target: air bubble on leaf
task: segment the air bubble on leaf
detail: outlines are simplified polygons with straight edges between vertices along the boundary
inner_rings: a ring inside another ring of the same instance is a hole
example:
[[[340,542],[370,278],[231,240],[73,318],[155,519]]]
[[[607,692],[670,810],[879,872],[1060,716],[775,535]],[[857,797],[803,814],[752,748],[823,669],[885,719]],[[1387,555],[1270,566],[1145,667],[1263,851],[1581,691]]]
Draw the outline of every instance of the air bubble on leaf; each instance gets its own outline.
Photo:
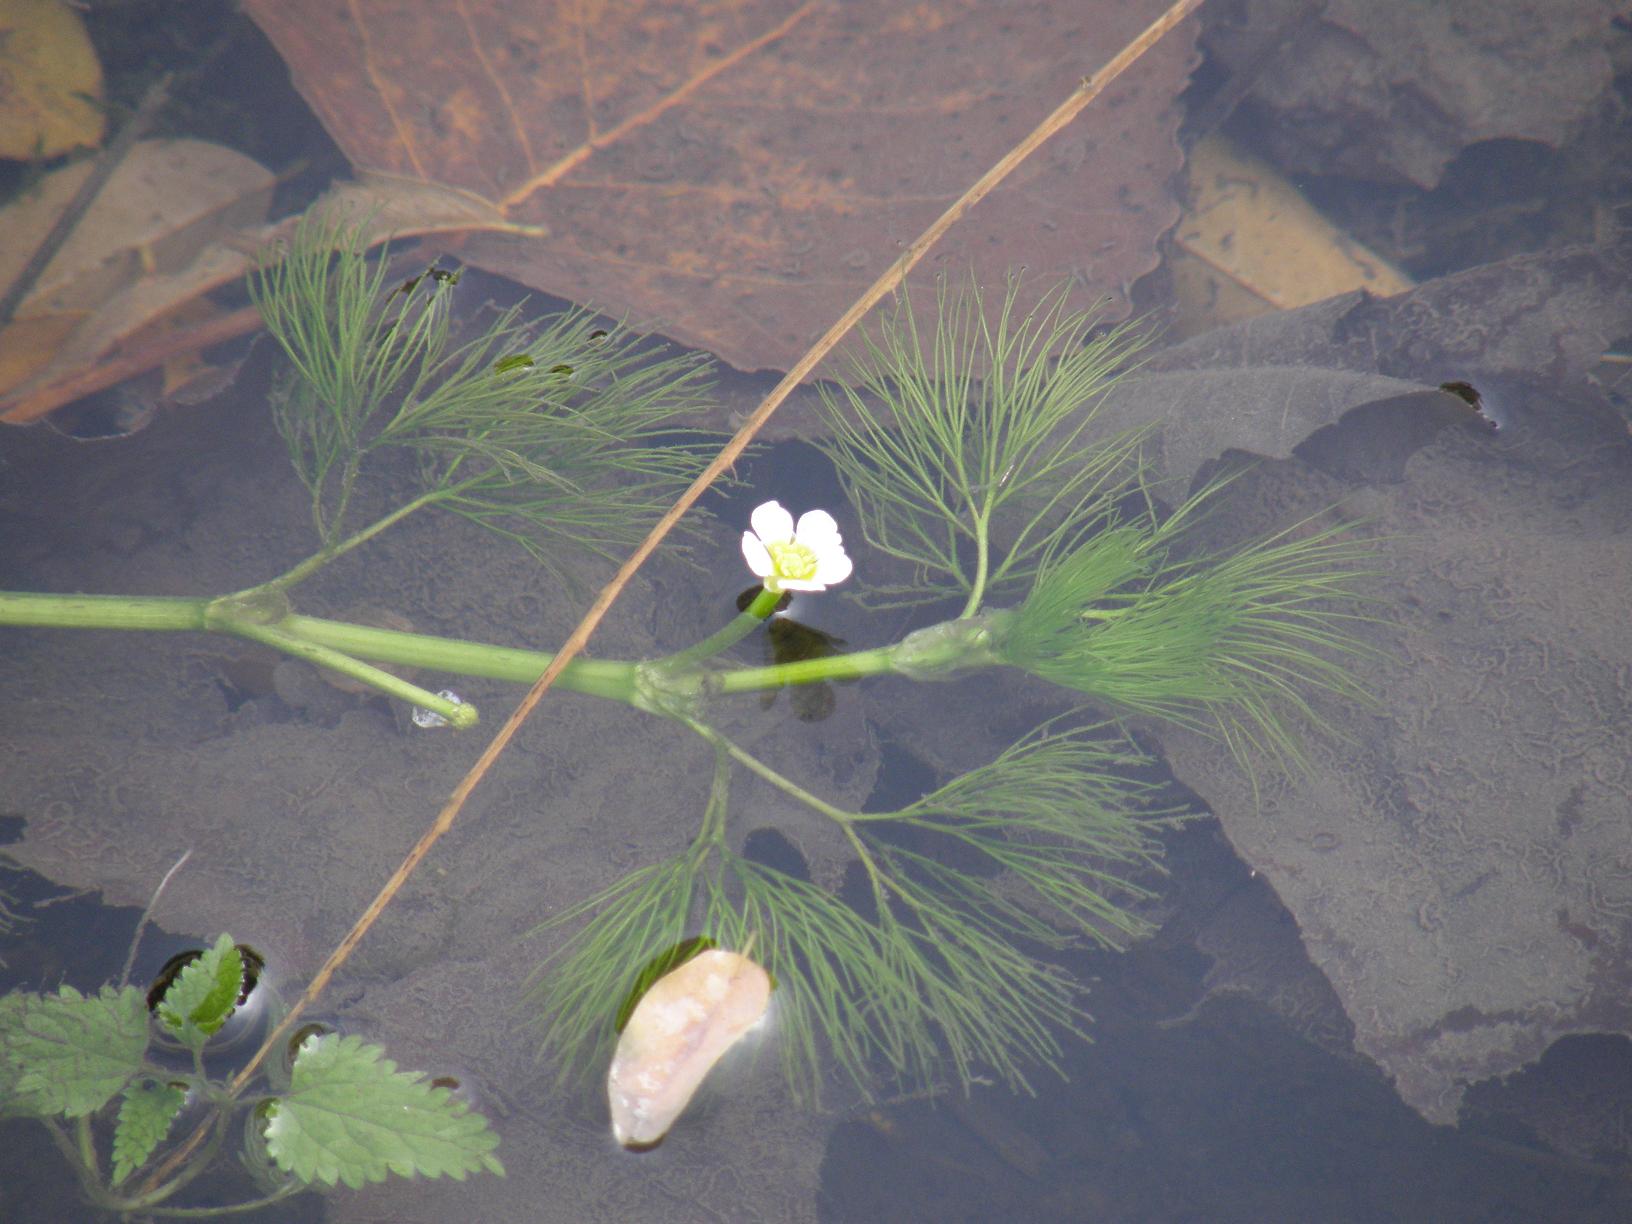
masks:
[[[416,706],[412,708],[411,719],[417,727],[428,729],[448,726],[448,720],[434,711]],[[463,704],[462,699],[453,690],[440,690],[437,696],[457,704]]]

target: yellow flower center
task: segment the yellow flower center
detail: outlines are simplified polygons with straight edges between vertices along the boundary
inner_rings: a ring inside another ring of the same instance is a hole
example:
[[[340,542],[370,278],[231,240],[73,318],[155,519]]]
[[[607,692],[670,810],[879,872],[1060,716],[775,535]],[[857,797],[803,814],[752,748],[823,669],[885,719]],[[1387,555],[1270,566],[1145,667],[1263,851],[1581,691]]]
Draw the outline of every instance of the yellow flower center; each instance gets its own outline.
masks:
[[[780,579],[807,580],[814,576],[818,567],[818,558],[813,549],[794,540],[766,544],[776,574]]]

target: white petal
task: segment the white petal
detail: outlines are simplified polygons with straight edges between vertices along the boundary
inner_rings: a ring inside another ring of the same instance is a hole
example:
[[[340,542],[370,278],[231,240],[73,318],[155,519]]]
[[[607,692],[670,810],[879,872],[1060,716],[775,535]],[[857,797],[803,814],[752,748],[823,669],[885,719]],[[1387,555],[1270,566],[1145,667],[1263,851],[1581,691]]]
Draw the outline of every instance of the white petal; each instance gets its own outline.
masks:
[[[792,515],[777,501],[773,500],[760,505],[751,514],[751,524],[754,532],[762,541],[769,542],[790,540],[794,535],[794,521]]]
[[[820,553],[826,548],[838,546],[840,542],[840,535],[837,523],[827,511],[818,509],[805,512],[799,519],[794,533],[798,540]]]
[[[742,550],[747,565],[754,574],[763,579],[774,573],[774,566],[770,555],[763,542],[752,532],[744,532],[742,539]]]
[[[825,587],[839,584],[849,577],[853,569],[853,562],[845,553],[841,551],[820,554],[815,579]]]
[[[777,589],[782,591],[805,592],[819,592],[825,590],[825,584],[816,577],[804,579],[782,578],[777,581]]]

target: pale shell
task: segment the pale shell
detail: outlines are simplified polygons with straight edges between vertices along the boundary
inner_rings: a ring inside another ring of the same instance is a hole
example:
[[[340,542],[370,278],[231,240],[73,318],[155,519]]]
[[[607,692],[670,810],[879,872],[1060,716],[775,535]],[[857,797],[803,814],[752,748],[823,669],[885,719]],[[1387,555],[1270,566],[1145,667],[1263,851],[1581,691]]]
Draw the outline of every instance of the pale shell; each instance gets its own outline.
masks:
[[[712,1067],[729,1048],[761,1019],[769,1004],[771,985],[767,971],[740,953],[716,949],[704,951],[657,980],[640,999],[624,1027],[608,1073],[608,1095],[614,1136],[621,1145],[636,1147],[652,1146],[664,1136]]]

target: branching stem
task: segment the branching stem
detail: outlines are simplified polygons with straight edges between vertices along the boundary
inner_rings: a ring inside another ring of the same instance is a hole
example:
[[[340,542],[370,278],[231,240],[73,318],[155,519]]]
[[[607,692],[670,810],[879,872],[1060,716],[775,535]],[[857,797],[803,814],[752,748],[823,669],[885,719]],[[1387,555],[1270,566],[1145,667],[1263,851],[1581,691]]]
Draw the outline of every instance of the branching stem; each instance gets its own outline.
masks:
[[[0,625],[116,630],[222,632],[250,639],[358,679],[389,694],[441,713],[442,699],[361,660],[520,683],[533,683],[554,660],[551,653],[373,627],[282,611],[279,601],[257,602],[256,597],[275,592],[270,584],[221,599],[0,592]],[[794,686],[897,672],[896,647],[882,647],[822,658],[709,672],[703,689],[711,695],[734,695]],[[574,659],[560,682],[568,690],[634,704],[639,664],[627,661]],[[659,663],[666,671],[678,673],[714,657],[761,623],[758,600],[717,634]]]
[[[754,774],[800,802],[846,827],[855,818],[855,814],[828,803],[769,766],[730,740],[710,725],[689,717],[680,719],[683,723]]]
[[[226,621],[227,632],[274,647],[282,652],[354,679],[388,695],[434,712],[456,727],[466,729],[477,724],[477,711],[473,705],[448,699],[342,652],[279,629],[245,620]]]
[[[254,589],[287,591],[311,576],[326,565],[368,541],[414,512],[447,496],[450,490],[439,487],[422,494],[342,541],[326,547],[301,562],[284,574]]]
[[[878,867],[870,850],[855,828],[856,822],[868,819],[866,814],[851,812],[827,802],[777,771],[712,727],[695,719],[683,718],[682,722],[714,745],[718,754],[714,792],[711,796],[710,811],[714,809],[714,797],[722,788],[721,771],[725,757],[736,761],[752,773],[818,813],[835,821],[843,831],[857,858],[869,876],[876,903],[882,911],[888,902],[889,886]],[[718,827],[723,835],[723,825]]]
[[[768,589],[761,589],[752,602],[732,621],[720,630],[702,641],[663,660],[661,664],[666,670],[677,672],[696,665],[725,651],[762,625],[774,611],[781,597],[779,593]]]
[[[977,549],[976,570],[971,583],[968,597],[959,618],[969,618],[978,610],[983,597],[990,569],[990,510],[984,510],[976,516],[972,526]]]

